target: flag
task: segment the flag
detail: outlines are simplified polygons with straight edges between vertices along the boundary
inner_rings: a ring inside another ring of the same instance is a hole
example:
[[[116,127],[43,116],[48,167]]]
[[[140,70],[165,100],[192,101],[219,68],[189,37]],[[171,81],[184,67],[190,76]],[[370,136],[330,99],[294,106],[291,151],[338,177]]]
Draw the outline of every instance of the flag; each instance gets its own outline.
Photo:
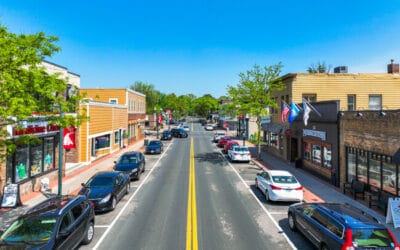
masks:
[[[311,112],[311,109],[305,100],[303,98],[303,117],[304,125],[307,126],[310,112]]]
[[[296,104],[292,101],[290,107],[288,122],[291,123],[295,120],[298,115],[300,110],[299,109]]]
[[[289,112],[289,107],[286,102],[282,100],[281,103],[281,119],[282,123],[285,123],[287,119],[287,116]]]

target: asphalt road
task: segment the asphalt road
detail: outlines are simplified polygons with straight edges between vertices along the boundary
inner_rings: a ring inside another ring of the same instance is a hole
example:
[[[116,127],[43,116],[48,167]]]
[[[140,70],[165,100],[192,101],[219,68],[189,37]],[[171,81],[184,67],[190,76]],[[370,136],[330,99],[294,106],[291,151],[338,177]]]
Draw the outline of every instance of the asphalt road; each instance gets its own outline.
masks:
[[[177,138],[165,143],[165,149],[163,155],[146,155],[146,171],[141,180],[132,182],[132,189],[129,195],[124,197],[118,204],[116,209],[110,212],[96,215],[95,238],[90,245],[81,247],[81,249],[186,249],[296,249],[313,249],[310,243],[302,236],[289,230],[286,217],[287,207],[291,204],[283,203],[267,203],[261,192],[255,189],[254,184],[255,173],[261,170],[256,165],[239,163],[232,164],[227,161],[221,151],[211,141],[213,133],[204,131],[203,127],[198,123],[194,123],[189,138],[183,139]]]

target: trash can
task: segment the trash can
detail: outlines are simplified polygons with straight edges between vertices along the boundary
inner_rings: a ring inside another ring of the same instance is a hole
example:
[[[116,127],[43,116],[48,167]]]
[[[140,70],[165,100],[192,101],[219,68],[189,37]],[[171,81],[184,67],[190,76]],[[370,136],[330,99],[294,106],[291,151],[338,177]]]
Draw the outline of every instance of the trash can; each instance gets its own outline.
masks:
[[[147,146],[149,142],[149,140],[147,139],[144,140],[144,145]]]

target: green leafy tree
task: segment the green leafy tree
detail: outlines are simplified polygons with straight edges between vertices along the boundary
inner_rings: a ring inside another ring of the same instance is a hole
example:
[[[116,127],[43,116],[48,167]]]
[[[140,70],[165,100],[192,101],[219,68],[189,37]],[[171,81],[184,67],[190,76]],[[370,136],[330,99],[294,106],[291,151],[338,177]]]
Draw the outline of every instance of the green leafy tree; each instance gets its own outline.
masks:
[[[233,101],[231,107],[237,107],[238,111],[242,113],[246,113],[256,118],[256,120],[259,136],[261,132],[261,118],[267,115],[266,107],[278,107],[277,103],[274,100],[271,95],[275,91],[283,90],[285,87],[280,77],[281,70],[283,66],[280,63],[275,65],[261,67],[258,65],[254,65],[252,69],[244,73],[239,74],[240,79],[238,84],[235,86],[228,86],[228,93]],[[260,141],[260,137],[258,136],[257,144],[258,146],[258,159],[261,153]]]
[[[160,99],[162,99],[161,93],[157,90],[155,88],[153,84],[146,83],[141,81],[135,81],[130,87],[130,89],[146,95],[146,113],[153,113],[156,106],[160,106]]]
[[[194,101],[194,105],[193,107],[195,114],[201,117],[205,117],[214,112],[217,110],[218,110],[218,100],[208,94],[206,94],[199,98],[198,98]]]
[[[310,73],[329,73],[331,69],[331,66],[327,66],[325,62],[318,62],[317,65],[312,64],[307,68],[307,72]]]
[[[54,36],[47,36],[42,31],[35,34],[16,34],[9,32],[7,28],[0,23],[0,150],[0,156],[4,157],[14,151],[17,143],[28,143],[37,142],[37,138],[32,135],[23,135],[11,140],[6,139],[10,136],[7,130],[7,126],[12,126],[21,129],[21,122],[34,119],[32,113],[44,114],[49,123],[65,127],[72,125],[77,126],[85,117],[81,115],[73,116],[66,115],[61,117],[60,113],[60,107],[63,114],[74,111],[75,113],[78,102],[82,99],[75,88],[71,93],[70,98],[66,99],[65,94],[67,90],[67,80],[58,74],[51,74],[47,73],[43,65],[44,60],[60,50],[60,47],[54,44],[59,40]]]

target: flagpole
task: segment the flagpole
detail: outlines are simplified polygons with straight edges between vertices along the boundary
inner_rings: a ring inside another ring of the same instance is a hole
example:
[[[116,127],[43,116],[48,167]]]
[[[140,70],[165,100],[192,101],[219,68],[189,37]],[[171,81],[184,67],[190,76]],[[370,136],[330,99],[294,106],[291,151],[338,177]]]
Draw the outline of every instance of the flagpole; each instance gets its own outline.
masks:
[[[302,98],[305,103],[306,101],[306,103],[313,111],[317,113],[317,115],[321,117],[322,116],[309,102],[304,98]]]

